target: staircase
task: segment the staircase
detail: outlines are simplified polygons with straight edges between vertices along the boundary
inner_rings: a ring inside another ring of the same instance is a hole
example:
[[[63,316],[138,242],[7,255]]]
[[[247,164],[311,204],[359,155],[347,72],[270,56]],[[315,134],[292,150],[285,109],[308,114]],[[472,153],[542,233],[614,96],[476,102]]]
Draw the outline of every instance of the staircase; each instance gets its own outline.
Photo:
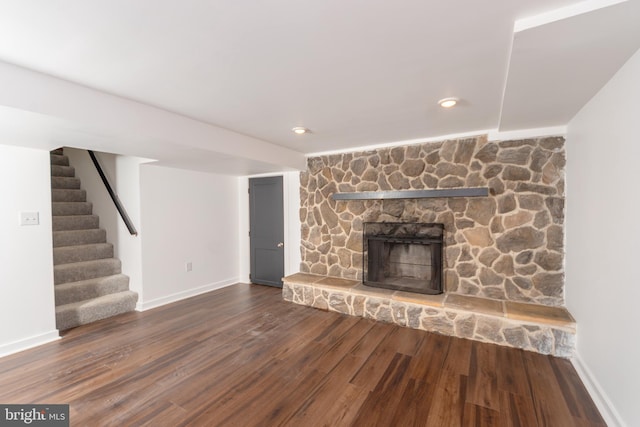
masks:
[[[99,228],[99,217],[92,214],[92,204],[86,201],[86,191],[80,188],[80,180],[75,177],[75,171],[60,148],[51,152],[52,221],[53,235],[54,279],[57,329],[64,330],[134,310],[138,297],[137,293],[129,290],[129,277],[121,273],[121,261],[115,258],[113,245],[106,242],[106,231]]]

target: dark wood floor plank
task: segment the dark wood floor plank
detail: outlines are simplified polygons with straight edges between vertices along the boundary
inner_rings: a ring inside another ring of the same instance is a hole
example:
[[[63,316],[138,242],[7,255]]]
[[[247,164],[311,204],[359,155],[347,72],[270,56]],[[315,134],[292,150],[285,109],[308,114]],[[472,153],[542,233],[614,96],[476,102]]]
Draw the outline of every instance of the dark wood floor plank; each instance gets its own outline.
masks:
[[[409,374],[416,382],[435,385],[437,382],[442,371],[442,368],[447,357],[452,338],[447,336],[435,334],[427,334],[416,354],[412,359]]]
[[[471,348],[477,342],[461,339],[452,339],[450,343],[446,359],[442,367],[442,371],[454,373],[465,376],[469,375]]]
[[[388,328],[389,325],[368,319],[362,319],[367,322],[372,325],[372,326],[368,333],[359,340],[351,350],[349,354],[362,358],[368,358],[371,353],[378,347],[385,338],[393,332],[393,328]]]
[[[530,386],[522,357],[524,351],[505,347],[496,346],[497,378],[497,386],[500,391],[504,391],[522,396],[530,399]]]
[[[604,426],[602,419],[569,361],[410,329],[283,302],[280,289],[253,285],[235,285],[142,313],[134,312],[67,331],[61,340],[0,359],[0,400],[4,403],[69,403],[72,425],[227,426],[370,426],[374,425],[413,426]]]
[[[228,394],[230,390],[242,391],[244,387],[251,384],[260,375],[265,375],[276,366],[286,366],[289,373],[296,374],[307,365],[299,361],[312,359],[320,349],[315,348],[310,343],[297,349],[291,358],[294,362],[271,357],[271,352],[276,353],[281,346],[288,346],[287,339],[295,339],[295,335],[283,336],[260,336],[260,340],[252,339],[249,343],[242,340],[233,344],[239,347],[232,347],[219,354],[221,358],[214,363],[208,364],[201,374],[190,380],[185,379],[181,384],[176,386],[177,397],[173,398],[175,402],[184,407],[195,410],[204,407],[211,401],[216,401]],[[206,372],[216,372],[215,382],[211,381],[212,377]],[[218,355],[210,355],[212,362]],[[273,330],[276,335],[277,330]]]
[[[537,418],[535,409],[532,401],[530,397],[525,397],[520,394],[515,394],[501,390],[500,393],[500,417],[502,425],[506,427],[525,427],[537,425]]]
[[[337,318],[329,325],[322,331],[319,334],[314,340],[320,343],[327,344],[331,345],[337,340],[358,322],[359,318],[351,316],[343,316]]]
[[[307,393],[298,393],[298,389],[295,390],[295,401],[291,401],[291,408],[297,408],[293,411],[283,411],[276,417],[270,416],[271,425],[287,424],[292,425],[310,425],[324,419],[329,411],[333,411],[339,420],[344,418],[349,411],[345,411],[342,407],[346,401],[352,407],[361,403],[357,402],[359,394],[365,395],[364,391],[348,383],[348,379],[355,373],[364,362],[363,359],[347,353],[327,376],[316,383],[316,387],[312,389]],[[348,396],[353,396],[354,400],[350,400]]]
[[[437,378],[434,383],[437,391],[431,405],[427,420],[427,425],[436,425],[461,426],[466,397],[467,379],[469,371],[469,364],[471,349],[471,341],[463,340],[451,340],[447,349],[447,353],[440,368],[437,373]]]
[[[429,416],[427,420],[427,425],[457,426],[461,425],[466,398],[467,380],[469,372],[469,363],[471,355],[471,348],[472,342],[468,340],[452,340],[449,346],[447,355],[436,383],[437,392],[430,409]]]
[[[467,402],[464,407],[464,410],[462,422],[462,426],[467,427],[501,427],[504,425],[501,420],[498,412],[494,410]]]
[[[431,384],[409,377],[398,403],[395,408],[392,418],[399,421],[399,425],[408,426],[423,426],[428,418],[434,397],[438,390],[435,384]]]
[[[292,425],[329,425],[324,421],[329,412],[333,414],[331,419],[338,424],[351,423],[352,418],[357,414],[360,405],[368,395],[369,390],[363,387],[352,384],[349,381],[362,367],[371,354],[392,331],[388,326],[370,320],[362,323],[367,329],[368,333],[362,336],[330,372],[328,378],[312,393],[304,400],[294,415],[286,422]],[[342,346],[345,350],[349,346]]]
[[[370,354],[366,361],[355,375],[349,380],[353,384],[373,391],[381,378],[384,374],[389,364],[398,352],[396,350],[399,345],[399,340],[401,336],[397,334],[398,326],[392,325],[388,325],[393,331],[384,337],[380,343]]]
[[[354,420],[355,425],[385,426],[397,423],[402,424],[402,419],[394,419],[395,411],[380,411],[379,408],[384,407],[394,408],[398,406],[403,395],[400,391],[405,388],[409,378],[406,374],[408,369],[411,357],[397,352],[390,362],[380,380],[374,389],[363,403]]]
[[[538,425],[545,426],[554,426],[558,425],[567,426],[573,426],[573,419],[549,361],[550,358],[542,355],[530,352],[523,353],[523,358],[529,381],[531,388],[531,394],[536,412],[537,421]]]
[[[359,409],[368,395],[368,390],[356,386],[352,384],[344,384],[340,391],[333,390],[332,399],[325,398],[326,402],[324,405],[316,404],[317,414],[301,418],[300,423],[295,419],[285,425],[298,426],[321,427],[347,427],[354,426],[354,420]],[[329,397],[329,392],[324,394]]]
[[[318,371],[304,371],[293,377],[283,377],[286,373],[286,365],[275,366],[275,363],[267,374],[254,379],[248,379],[247,387],[240,390],[230,390],[231,397],[217,402],[193,420],[196,425],[214,419],[221,425],[240,425],[249,427],[254,426],[277,425],[274,421],[284,413],[290,411],[292,403],[297,403],[294,394],[306,395],[316,388],[318,383],[325,378],[325,374]]]
[[[593,425],[605,426],[606,424],[600,415],[595,406],[585,387],[582,383],[575,369],[568,360],[556,358],[551,358],[549,361],[568,407],[577,422],[584,422]]]
[[[348,354],[372,328],[373,324],[364,322],[360,322],[355,324],[343,334],[333,341],[330,346],[327,346],[326,351],[322,355],[309,365],[310,368],[325,372],[330,372],[346,354]]]
[[[426,335],[419,330],[408,328],[399,328],[393,331],[396,336],[396,342],[398,343],[397,352],[400,353],[411,356],[413,356],[417,353],[421,346],[422,342],[425,338]]]
[[[188,416],[188,412],[171,402],[161,401],[156,401],[139,408],[135,411],[124,413],[120,411],[115,411],[115,416],[111,417],[100,416],[99,414],[91,414],[91,416],[85,418],[81,418],[82,414],[73,414],[74,425],[100,426],[107,425],[157,426],[160,419],[164,425],[175,425]],[[82,424],[76,422],[81,420]]]
[[[469,375],[467,385],[466,402],[478,406],[495,410],[499,409],[499,400],[497,384],[497,374],[496,345],[487,345],[477,342],[473,342],[471,349],[471,355],[469,365]]]
[[[280,332],[275,332],[273,324],[269,330],[265,329],[263,334],[255,335],[255,328],[245,333],[246,339],[229,342],[229,345],[218,346],[219,342],[216,340],[208,346],[199,346],[194,349],[192,343],[183,346],[176,350],[175,354],[168,353],[169,359],[156,361],[144,365],[136,371],[137,375],[124,376],[112,383],[112,388],[99,388],[92,394],[85,396],[85,400],[92,399],[94,394],[96,399],[112,399],[117,402],[125,397],[118,390],[134,388],[127,386],[135,384],[143,378],[150,382],[163,386],[137,392],[137,398],[138,402],[152,401],[168,387],[180,388],[182,382],[188,381],[189,387],[191,386],[190,378],[194,377],[199,378],[201,373],[206,371],[214,366],[224,366],[228,368],[225,372],[233,373],[233,367],[250,365],[258,355],[266,342],[276,345],[287,337]],[[171,369],[158,369],[166,364],[170,365]],[[282,326],[283,331],[289,326]],[[276,340],[271,338],[277,335]],[[117,396],[111,395],[118,392]],[[183,362],[188,359],[188,363]]]
[[[467,376],[463,375],[451,370],[443,371],[436,385],[437,391],[430,408],[426,425],[441,426],[462,426],[465,405],[467,384]]]

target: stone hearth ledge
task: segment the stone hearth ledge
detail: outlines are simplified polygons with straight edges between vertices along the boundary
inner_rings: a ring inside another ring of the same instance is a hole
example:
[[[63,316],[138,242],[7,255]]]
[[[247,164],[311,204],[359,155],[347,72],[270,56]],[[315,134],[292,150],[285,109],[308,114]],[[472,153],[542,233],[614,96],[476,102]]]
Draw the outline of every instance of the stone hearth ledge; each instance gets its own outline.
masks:
[[[510,347],[566,358],[574,356],[576,337],[576,322],[566,308],[497,300],[454,294],[428,295],[368,287],[359,281],[304,273],[297,273],[283,278],[283,298],[287,301],[320,309],[396,324],[401,326]]]

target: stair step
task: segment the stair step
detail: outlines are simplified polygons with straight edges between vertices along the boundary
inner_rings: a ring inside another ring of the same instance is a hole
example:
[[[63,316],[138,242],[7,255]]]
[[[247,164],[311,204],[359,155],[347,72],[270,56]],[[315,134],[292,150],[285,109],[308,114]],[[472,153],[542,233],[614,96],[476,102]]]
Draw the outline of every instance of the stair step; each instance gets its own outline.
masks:
[[[82,189],[52,189],[52,202],[86,202],[86,191]]]
[[[69,166],[69,160],[68,156],[55,154],[51,153],[50,156],[50,161],[51,165],[68,166]]]
[[[54,248],[78,245],[83,245],[97,243],[106,243],[106,231],[103,229],[94,229],[90,230],[81,230],[59,231],[53,232],[53,246]]]
[[[53,249],[53,255],[54,265],[74,263],[92,260],[114,258],[114,249],[112,244],[108,243],[99,243],[97,244],[80,245],[74,246],[59,247]]]
[[[52,202],[52,215],[55,216],[83,215],[92,215],[92,202]]]
[[[135,310],[135,307],[138,297],[137,293],[132,291],[125,291],[99,297],[94,299],[67,304],[56,307],[56,325],[59,330],[65,330],[77,326],[85,324]]]
[[[99,217],[95,215],[70,215],[66,216],[52,216],[52,227],[53,231],[78,230],[82,230],[95,229],[99,228]]]
[[[121,273],[121,262],[114,257],[114,246],[106,241],[106,231],[99,228],[99,217],[92,214],[92,203],[87,202],[85,190],[81,189],[81,180],[75,177],[75,169],[69,163],[69,158],[63,154],[63,150],[59,148],[50,153],[54,276],[57,329],[64,330],[135,310],[138,294],[129,290],[129,277]]]
[[[103,259],[84,261],[80,262],[56,265],[54,267],[54,285],[108,276],[121,273],[121,260],[114,258]]]
[[[62,284],[55,286],[55,305],[58,306],[92,299],[107,295],[129,290],[129,277],[122,274],[115,275]]]
[[[75,170],[73,166],[69,166],[51,165],[51,176],[68,177],[74,177],[75,175]]]
[[[79,178],[62,176],[51,176],[51,189],[80,189],[81,182]]]

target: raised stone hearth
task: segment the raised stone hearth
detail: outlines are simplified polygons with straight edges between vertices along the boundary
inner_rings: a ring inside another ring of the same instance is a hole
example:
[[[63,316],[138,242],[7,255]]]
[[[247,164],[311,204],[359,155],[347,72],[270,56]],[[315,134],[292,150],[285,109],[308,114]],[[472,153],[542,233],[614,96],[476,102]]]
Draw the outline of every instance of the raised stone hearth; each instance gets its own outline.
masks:
[[[364,286],[360,281],[309,274],[299,273],[284,278],[283,297],[287,301],[320,309],[387,322],[422,330],[527,350],[567,358],[573,355],[575,348],[576,324],[570,313],[564,307],[553,307],[452,294],[429,295],[382,289]]]

